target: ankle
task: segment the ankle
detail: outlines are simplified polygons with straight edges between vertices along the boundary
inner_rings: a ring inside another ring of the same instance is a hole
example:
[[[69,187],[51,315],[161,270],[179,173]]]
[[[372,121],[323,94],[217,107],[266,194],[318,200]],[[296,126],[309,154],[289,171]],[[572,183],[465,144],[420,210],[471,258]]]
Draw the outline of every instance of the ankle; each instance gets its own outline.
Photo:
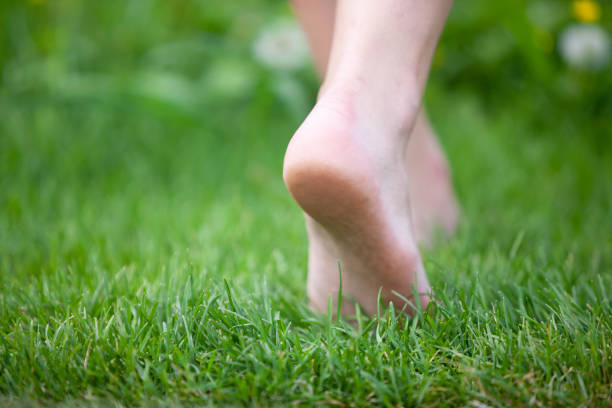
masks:
[[[374,121],[380,132],[403,134],[408,134],[412,129],[417,118],[421,103],[421,91],[416,81],[411,81],[405,78],[400,81],[394,82],[390,88],[388,81],[381,81],[373,80],[367,77],[353,75],[345,77],[335,76],[331,79],[326,79],[320,88],[317,100],[322,101],[330,100],[333,105],[349,106],[356,117],[362,117]]]

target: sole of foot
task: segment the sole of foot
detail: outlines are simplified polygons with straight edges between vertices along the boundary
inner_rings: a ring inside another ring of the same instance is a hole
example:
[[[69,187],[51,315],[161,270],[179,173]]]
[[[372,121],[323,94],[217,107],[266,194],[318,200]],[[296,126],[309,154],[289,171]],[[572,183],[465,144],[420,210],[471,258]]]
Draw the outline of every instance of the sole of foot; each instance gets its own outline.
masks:
[[[290,193],[305,212],[309,243],[309,269],[307,287],[312,309],[325,313],[330,298],[335,308],[340,286],[339,266],[342,275],[343,315],[355,314],[355,302],[369,316],[377,312],[379,292],[384,302],[393,302],[394,307],[412,314],[416,307],[427,307],[430,289],[412,230],[408,197],[408,183],[404,156],[405,140],[399,131],[389,130],[383,121],[378,122],[360,113],[359,106],[352,97],[330,91],[323,96],[291,139],[284,160],[283,177]]]

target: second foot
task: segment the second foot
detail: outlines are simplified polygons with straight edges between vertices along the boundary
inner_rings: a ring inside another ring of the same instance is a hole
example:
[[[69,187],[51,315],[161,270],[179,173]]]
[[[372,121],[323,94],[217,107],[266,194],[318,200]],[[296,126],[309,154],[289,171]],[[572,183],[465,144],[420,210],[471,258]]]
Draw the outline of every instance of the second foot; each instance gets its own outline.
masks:
[[[441,236],[450,237],[456,230],[460,215],[460,211],[453,189],[448,162],[437,138],[427,119],[424,114],[420,114],[412,131],[407,148],[406,156],[410,195],[412,199],[411,203],[412,217],[416,238],[419,243],[429,246],[434,242],[437,233]]]

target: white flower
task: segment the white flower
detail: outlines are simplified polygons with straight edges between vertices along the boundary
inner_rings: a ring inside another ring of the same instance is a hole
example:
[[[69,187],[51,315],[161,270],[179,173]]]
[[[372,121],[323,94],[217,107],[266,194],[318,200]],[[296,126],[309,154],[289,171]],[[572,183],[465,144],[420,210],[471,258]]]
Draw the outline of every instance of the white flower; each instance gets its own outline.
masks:
[[[573,24],[563,30],[560,36],[559,43],[559,51],[562,56],[568,65],[577,68],[594,70],[598,70],[604,68],[610,60],[610,43],[608,35],[600,26],[589,24]]]
[[[281,70],[293,70],[301,68],[306,62],[308,58],[308,47],[302,31],[295,23],[288,21],[280,21],[268,27],[263,30],[253,44],[253,53],[256,60],[269,67]]]

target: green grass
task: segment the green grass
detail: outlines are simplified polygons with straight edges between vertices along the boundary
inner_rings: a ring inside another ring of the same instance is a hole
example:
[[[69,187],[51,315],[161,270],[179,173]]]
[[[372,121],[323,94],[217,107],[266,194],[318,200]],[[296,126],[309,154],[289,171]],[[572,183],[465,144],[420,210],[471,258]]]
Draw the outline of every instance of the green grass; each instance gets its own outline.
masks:
[[[282,153],[305,108],[298,103],[290,105],[274,92],[274,74],[258,72],[246,95],[231,93],[231,84],[212,94],[165,97],[151,90],[150,60],[134,63],[112,48],[101,55],[116,55],[123,71],[70,70],[50,57],[11,57],[0,98],[0,405],[16,406],[57,403],[66,406],[222,404],[236,405],[447,406],[612,406],[612,275],[612,151],[608,137],[589,127],[589,111],[541,116],[530,109],[535,89],[490,107],[477,91],[448,85],[434,74],[427,99],[433,121],[449,155],[464,216],[457,237],[423,253],[439,307],[407,320],[391,309],[361,321],[360,328],[309,311],[305,294],[306,240],[301,213],[281,184]],[[249,57],[244,47],[213,40],[213,58],[203,64],[214,71],[216,62],[240,70],[236,62]],[[312,73],[296,77],[307,103],[315,97]]]

